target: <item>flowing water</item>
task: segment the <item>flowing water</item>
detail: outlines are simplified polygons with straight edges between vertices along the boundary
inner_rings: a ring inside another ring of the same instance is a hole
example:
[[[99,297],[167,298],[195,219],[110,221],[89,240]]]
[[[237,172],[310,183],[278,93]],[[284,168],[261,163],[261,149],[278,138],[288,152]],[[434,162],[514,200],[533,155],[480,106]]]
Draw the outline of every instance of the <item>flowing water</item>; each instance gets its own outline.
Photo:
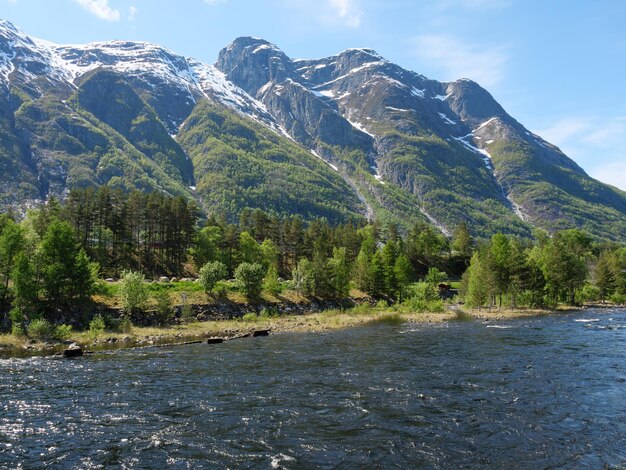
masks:
[[[626,309],[606,309],[500,322],[455,322],[438,325],[384,324],[320,334],[284,334],[212,345],[203,344],[124,351],[69,360],[42,358],[0,360],[0,468],[302,468],[624,468],[626,464]]]

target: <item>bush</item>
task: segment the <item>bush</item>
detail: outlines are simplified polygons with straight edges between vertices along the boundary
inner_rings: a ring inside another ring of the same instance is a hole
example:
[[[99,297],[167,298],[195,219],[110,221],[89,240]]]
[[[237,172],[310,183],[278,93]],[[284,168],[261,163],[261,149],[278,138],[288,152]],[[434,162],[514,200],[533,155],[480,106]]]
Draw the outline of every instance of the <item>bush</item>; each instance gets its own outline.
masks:
[[[54,337],[60,340],[66,340],[70,338],[72,336],[73,332],[73,327],[70,325],[63,324],[57,326],[54,331]]]
[[[199,279],[204,291],[208,295],[210,295],[218,281],[225,279],[227,276],[227,270],[225,264],[219,261],[213,261],[205,264],[199,271]]]
[[[15,336],[25,336],[24,323],[24,316],[22,313],[21,309],[17,308],[13,308],[9,313],[9,317],[11,321],[12,333]]]
[[[15,324],[12,324],[11,334],[16,337],[22,337],[26,335],[23,325],[18,323],[13,323]]]
[[[166,291],[160,291],[155,295],[156,303],[156,314],[157,320],[160,325],[165,325],[171,323],[173,316],[172,302],[169,293]]]
[[[362,302],[354,306],[349,312],[352,314],[370,314],[374,312],[375,307],[373,307],[370,303],[366,302]]]
[[[439,300],[439,295],[437,287],[431,283],[421,282],[413,285],[408,289],[407,296],[407,300],[416,299],[414,300],[429,301]]]
[[[278,273],[275,267],[270,267],[264,279],[263,284],[263,289],[267,292],[275,296],[282,292],[282,286],[278,279]]]
[[[599,288],[593,285],[589,284],[585,284],[582,289],[576,292],[576,303],[591,302],[598,301],[601,297],[601,293]]]
[[[376,309],[381,309],[383,310],[388,309],[389,305],[387,301],[385,300],[379,300],[376,304]]]
[[[253,322],[257,320],[258,318],[256,314],[251,312],[243,315],[242,320],[246,322]]]
[[[145,278],[142,273],[130,271],[123,271],[119,287],[119,294],[123,309],[128,313],[132,313],[144,309],[148,299],[148,291],[145,282]]]
[[[261,293],[263,280],[265,273],[264,267],[258,263],[248,263],[244,262],[238,266],[235,272],[235,277],[240,288],[249,301],[253,301],[258,299]]]
[[[292,272],[292,282],[294,290],[306,296],[312,295],[314,290],[313,275],[313,269],[312,264],[307,258],[302,258]]]
[[[275,308],[263,308],[259,314],[259,318],[266,319],[279,316],[278,310]]]
[[[418,313],[430,312],[437,313],[441,313],[445,311],[444,303],[441,299],[433,300],[426,300],[414,297],[403,302],[402,306],[409,309],[411,312]]]
[[[41,318],[33,320],[28,326],[27,329],[27,333],[29,337],[39,340],[49,339],[54,338],[54,334],[55,330],[54,326],[48,321],[45,319]]]
[[[133,326],[131,319],[128,315],[124,315],[121,319],[118,327],[120,332],[128,334],[131,333]]]
[[[187,304],[186,304],[182,306],[181,311],[181,321],[184,323],[191,323],[197,320],[193,312],[191,305]]]
[[[616,293],[610,297],[610,299],[613,303],[621,305],[626,304],[626,294],[622,294]]]
[[[96,315],[90,322],[88,331],[90,338],[95,339],[105,331],[106,325],[104,318],[100,315]]]

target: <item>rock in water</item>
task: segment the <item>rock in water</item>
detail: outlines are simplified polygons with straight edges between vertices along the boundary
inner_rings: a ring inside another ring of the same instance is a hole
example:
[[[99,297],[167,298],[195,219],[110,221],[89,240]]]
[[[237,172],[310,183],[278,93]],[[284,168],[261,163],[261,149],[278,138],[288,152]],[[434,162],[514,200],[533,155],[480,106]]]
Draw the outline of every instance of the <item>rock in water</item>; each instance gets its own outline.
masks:
[[[252,336],[254,337],[267,336],[269,335],[269,329],[264,329],[266,330],[256,330],[254,331]]]
[[[63,357],[68,358],[79,357],[83,355],[83,349],[76,345],[73,345],[63,351]]]

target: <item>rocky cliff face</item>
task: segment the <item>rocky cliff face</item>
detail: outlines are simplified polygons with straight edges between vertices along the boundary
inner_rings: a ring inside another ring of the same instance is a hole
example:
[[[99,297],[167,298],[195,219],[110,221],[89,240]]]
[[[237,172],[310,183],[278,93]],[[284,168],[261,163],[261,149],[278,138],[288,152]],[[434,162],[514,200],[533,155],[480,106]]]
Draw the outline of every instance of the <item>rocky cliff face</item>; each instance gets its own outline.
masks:
[[[626,232],[626,194],[594,180],[560,150],[523,127],[503,109],[487,91],[468,79],[443,84],[395,65],[369,49],[350,49],[328,58],[293,61],[276,46],[262,39],[239,38],[221,51],[214,66],[177,55],[157,45],[143,42],[117,41],[75,46],[60,46],[31,38],[3,20],[0,24],[0,205],[24,206],[54,195],[62,195],[73,186],[108,184],[145,190],[159,190],[194,198],[210,213],[215,207],[232,214],[244,205],[287,212],[291,209],[279,201],[288,200],[294,211],[307,216],[326,214],[341,218],[361,214],[406,225],[419,220],[429,221],[449,234],[460,221],[467,221],[477,235],[486,236],[498,230],[528,236],[534,225],[550,230],[578,226],[605,238],[618,239]],[[279,189],[267,175],[285,171],[304,183],[287,194],[288,180]],[[233,205],[221,204],[231,190],[223,182],[236,180]],[[297,203],[298,198],[314,198],[313,206]]]
[[[292,61],[273,45],[250,38],[240,38],[222,51],[216,65],[232,81],[258,99],[292,136],[304,145],[313,146],[328,159],[342,159],[337,151],[329,151],[328,146],[360,151],[364,161],[360,175],[355,175],[353,164],[351,177],[376,206],[400,217],[407,210],[384,183],[405,189],[404,198],[445,232],[450,232],[459,220],[466,220],[472,225],[483,225],[486,219],[499,219],[501,229],[527,235],[533,225],[549,229],[577,226],[614,238],[624,229],[624,193],[595,181],[557,148],[527,130],[506,112],[487,91],[471,80],[463,79],[448,83],[440,83],[390,63],[371,49],[350,49],[329,58]],[[613,222],[605,230],[592,225],[605,215]],[[279,64],[280,75],[265,73],[273,64]],[[351,133],[344,132],[347,126],[353,127]],[[362,172],[369,172],[374,181]]]

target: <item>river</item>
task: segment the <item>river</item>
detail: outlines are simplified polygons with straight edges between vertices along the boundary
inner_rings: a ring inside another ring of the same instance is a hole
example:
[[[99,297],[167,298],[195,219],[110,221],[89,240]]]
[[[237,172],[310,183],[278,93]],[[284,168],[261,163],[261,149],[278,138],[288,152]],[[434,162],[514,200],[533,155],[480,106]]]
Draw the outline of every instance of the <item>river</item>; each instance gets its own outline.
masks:
[[[626,309],[591,310],[498,322],[469,321],[440,324],[380,324],[326,333],[286,334],[221,343],[127,350],[69,360],[42,358],[0,360],[0,468],[343,468],[613,468],[626,466]]]

